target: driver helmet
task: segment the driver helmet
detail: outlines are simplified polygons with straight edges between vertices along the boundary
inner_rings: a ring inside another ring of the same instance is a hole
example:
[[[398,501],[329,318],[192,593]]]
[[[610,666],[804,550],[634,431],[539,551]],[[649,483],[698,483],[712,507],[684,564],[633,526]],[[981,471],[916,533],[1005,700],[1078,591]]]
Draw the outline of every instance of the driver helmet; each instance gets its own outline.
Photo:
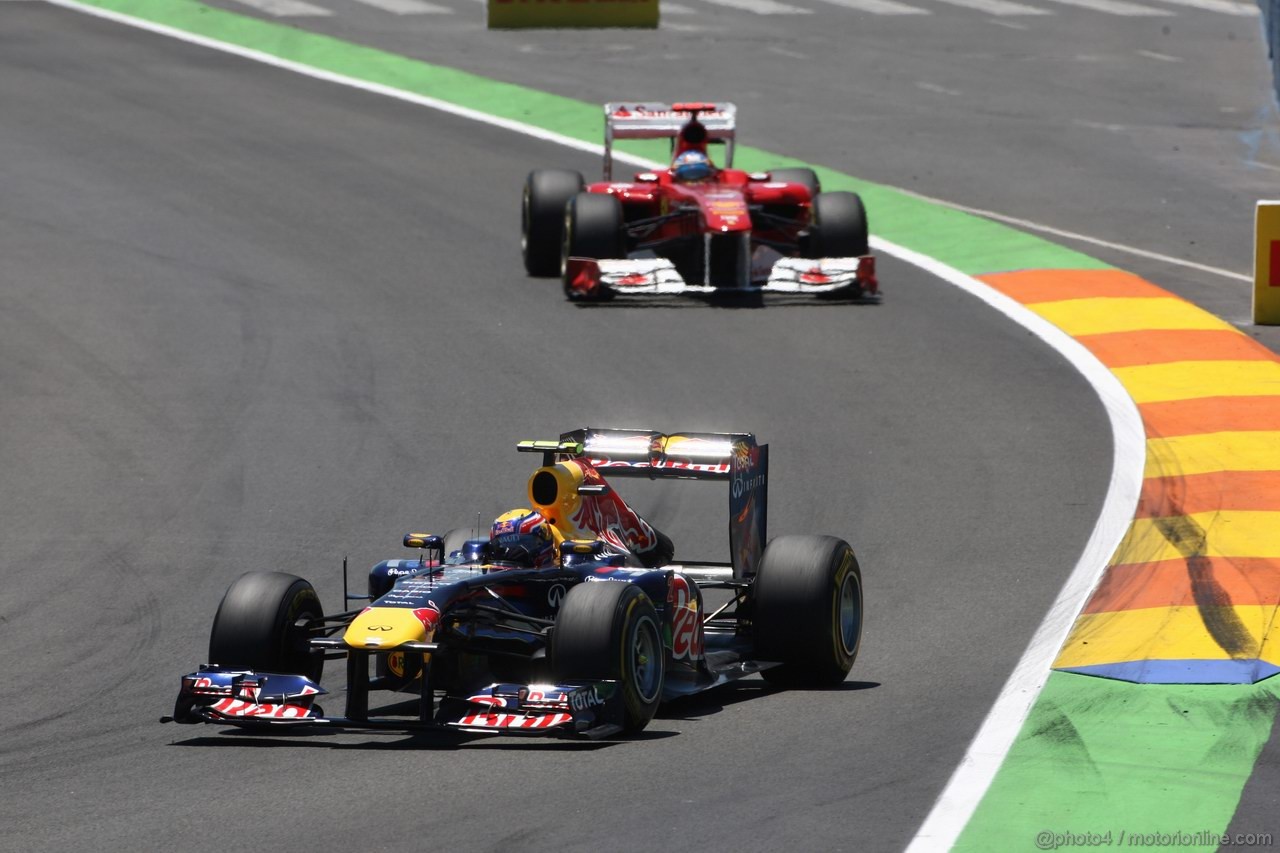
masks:
[[[714,167],[709,157],[702,151],[695,149],[688,149],[675,156],[672,167],[672,174],[675,179],[681,181],[698,181],[710,178],[714,172]]]
[[[496,562],[513,564],[520,567],[537,568],[553,565],[556,560],[556,538],[551,523],[539,512],[526,508],[517,508],[502,514],[494,522],[491,528],[488,558]]]

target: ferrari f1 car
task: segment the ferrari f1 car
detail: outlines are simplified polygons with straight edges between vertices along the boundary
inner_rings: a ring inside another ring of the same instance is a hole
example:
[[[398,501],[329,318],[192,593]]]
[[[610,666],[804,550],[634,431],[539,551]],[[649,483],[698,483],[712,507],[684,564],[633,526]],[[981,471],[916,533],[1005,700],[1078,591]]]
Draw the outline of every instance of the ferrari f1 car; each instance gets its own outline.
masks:
[[[569,300],[604,300],[616,295],[767,292],[858,298],[878,295],[874,256],[869,253],[867,219],[861,199],[852,192],[823,192],[812,169],[779,169],[754,174],[732,168],[736,107],[729,103],[605,104],[604,181],[586,185],[580,173],[559,169],[534,170],[525,181],[522,209],[522,251],[527,272],[537,276],[561,275]],[[613,180],[614,139],[671,139],[672,168],[640,172],[630,181]],[[725,169],[716,168],[706,153],[710,143],[723,145]]]
[[[555,528],[559,558],[540,568],[518,568],[502,561],[494,541],[461,527],[443,536],[411,533],[403,541],[421,556],[379,562],[369,571],[367,595],[343,594],[366,605],[326,616],[310,582],[279,572],[247,572],[230,585],[213,620],[208,663],[183,678],[171,721],[250,727],[310,726],[405,730],[441,728],[474,732],[606,736],[643,730],[661,703],[756,673],[778,685],[833,686],[844,680],[859,651],[863,601],[861,571],[847,542],[831,536],[784,536],[765,543],[769,450],[748,434],[663,434],[647,431],[587,428],[564,434],[558,440],[521,442],[518,449],[543,454],[528,482],[529,503]],[[675,562],[673,542],[634,512],[605,479],[609,477],[678,478],[722,481],[729,486],[729,562]],[[320,682],[324,663],[335,658],[345,661],[345,707],[340,715],[326,712],[317,701],[328,693]],[[405,694],[384,707],[370,705],[373,690]],[[713,590],[725,602],[708,611],[703,592]]]

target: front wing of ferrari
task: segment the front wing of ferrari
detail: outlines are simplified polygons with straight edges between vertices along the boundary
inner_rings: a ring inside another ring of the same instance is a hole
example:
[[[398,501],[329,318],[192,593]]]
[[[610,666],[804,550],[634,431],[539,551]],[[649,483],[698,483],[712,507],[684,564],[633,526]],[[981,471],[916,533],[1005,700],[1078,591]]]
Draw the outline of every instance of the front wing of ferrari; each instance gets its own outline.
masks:
[[[724,293],[724,288],[687,283],[670,260],[663,258],[615,260],[579,258],[569,258],[565,273],[565,290],[570,299],[585,300],[628,295],[672,295]],[[766,279],[740,291],[751,292],[860,297],[875,297],[879,295],[874,256],[866,255],[861,257],[811,259],[781,258],[773,264]]]

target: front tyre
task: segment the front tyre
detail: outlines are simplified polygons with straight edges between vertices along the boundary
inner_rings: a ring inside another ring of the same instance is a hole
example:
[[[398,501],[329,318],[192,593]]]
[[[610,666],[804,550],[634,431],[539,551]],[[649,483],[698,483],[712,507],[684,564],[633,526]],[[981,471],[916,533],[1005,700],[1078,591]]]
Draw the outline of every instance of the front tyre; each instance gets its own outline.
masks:
[[[319,681],[323,667],[323,656],[311,651],[308,644],[309,635],[296,627],[299,620],[324,616],[318,596],[310,583],[294,575],[278,572],[250,572],[242,575],[229,587],[218,608],[210,635],[209,662],[223,667],[273,673],[304,675],[314,681]]]
[[[839,191],[820,193],[813,199],[812,214],[807,255],[812,258],[859,257],[869,253],[869,235],[866,211],[860,198],[856,193]]]
[[[526,271],[531,275],[548,277],[558,275],[566,205],[585,185],[582,175],[575,171],[552,169],[534,170],[527,176],[523,191],[521,248]]]
[[[621,202],[613,195],[582,192],[573,197],[564,212],[565,226],[562,262],[569,257],[581,257],[595,259],[613,259],[626,257],[623,238],[624,218]]]
[[[763,671],[763,678],[774,684],[803,687],[833,687],[844,681],[856,658],[860,644],[863,604],[861,572],[852,548],[842,539],[828,536],[783,536],[770,541],[761,558],[753,588],[753,621],[757,659],[782,662],[780,666]]]
[[[585,582],[573,587],[565,598],[552,633],[549,651],[554,681],[616,680],[622,695],[624,711],[623,728],[628,734],[642,730],[654,716],[661,697],[665,672],[665,655],[657,613],[649,597],[638,587],[622,582]]]

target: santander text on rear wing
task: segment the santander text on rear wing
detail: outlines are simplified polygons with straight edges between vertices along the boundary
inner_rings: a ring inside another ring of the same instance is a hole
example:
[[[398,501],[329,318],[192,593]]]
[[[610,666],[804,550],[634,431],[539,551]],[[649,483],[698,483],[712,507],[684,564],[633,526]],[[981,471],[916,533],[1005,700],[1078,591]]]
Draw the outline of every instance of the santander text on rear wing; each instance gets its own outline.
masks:
[[[605,131],[604,180],[612,180],[612,148],[614,139],[670,139],[674,141],[686,124],[695,118],[705,128],[707,141],[724,143],[726,151],[723,160],[726,167],[732,167],[736,120],[736,105],[724,102],[702,103],[619,102],[605,104]]]
[[[666,434],[649,430],[587,428],[565,433],[556,441],[521,441],[518,446],[520,451],[544,453],[544,466],[567,460],[581,460],[598,470],[607,478],[687,479],[729,481],[729,522],[731,561],[734,576],[741,578],[753,575],[767,538],[768,445],[759,445],[752,434],[687,432]]]

